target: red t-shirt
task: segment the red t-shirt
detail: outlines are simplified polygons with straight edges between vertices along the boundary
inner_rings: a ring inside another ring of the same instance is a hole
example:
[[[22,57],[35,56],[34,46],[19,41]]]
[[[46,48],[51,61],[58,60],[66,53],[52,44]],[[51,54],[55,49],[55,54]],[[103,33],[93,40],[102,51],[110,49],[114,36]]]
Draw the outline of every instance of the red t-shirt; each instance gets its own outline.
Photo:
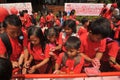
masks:
[[[21,29],[24,37],[23,40],[23,47],[27,47],[28,43],[28,37],[27,30],[26,29],[22,27],[22,29]]]
[[[112,13],[109,9],[107,12],[106,10],[106,13],[102,16],[108,19],[111,19]]]
[[[82,56],[80,59],[80,62],[75,66],[74,67],[75,61],[76,60],[68,58],[66,61],[65,65],[65,66],[62,67],[61,70],[62,71],[66,71],[66,66],[65,68],[66,65],[68,69],[69,67],[69,70],[74,72],[75,73],[80,73],[84,63],[84,58]],[[60,65],[63,64],[62,62],[64,54],[65,53],[61,53],[58,58],[56,62],[56,63]]]
[[[40,25],[41,29],[43,27],[45,27],[45,25],[46,21],[44,17],[42,16],[40,19]]]
[[[45,51],[43,54],[41,46],[34,46],[32,51],[30,45],[32,44],[28,43],[28,50],[30,54],[34,57],[34,60],[36,60],[40,61],[45,59],[46,58],[50,57],[49,54],[49,48],[50,47],[46,46]]]
[[[120,32],[120,21],[117,22],[118,27],[116,28],[114,38],[117,39],[119,38]]]
[[[78,31],[78,35],[81,36],[82,34],[86,34],[87,33],[87,29],[81,26]]]
[[[48,22],[52,21],[52,16],[51,15],[47,15],[46,18],[47,23]]]
[[[12,49],[12,53],[10,57],[10,60],[14,61],[18,61],[18,60],[23,49],[22,46],[18,41],[18,39],[13,39],[9,37],[11,43]],[[0,37],[0,54],[5,54],[6,52],[6,48],[4,44],[1,39]]]
[[[57,26],[61,26],[60,20],[58,19],[56,19],[55,23]]]
[[[106,39],[104,39],[98,42],[93,42],[89,39],[88,38],[88,34],[85,34],[80,37],[81,43],[80,52],[84,53],[91,58],[94,58],[96,54],[96,52],[104,52],[105,51],[106,43]]]
[[[117,54],[118,54],[119,48],[118,42],[114,41],[112,42],[111,42],[106,45],[106,49],[103,55],[102,60],[107,61],[108,61],[110,56],[114,58],[116,58]]]

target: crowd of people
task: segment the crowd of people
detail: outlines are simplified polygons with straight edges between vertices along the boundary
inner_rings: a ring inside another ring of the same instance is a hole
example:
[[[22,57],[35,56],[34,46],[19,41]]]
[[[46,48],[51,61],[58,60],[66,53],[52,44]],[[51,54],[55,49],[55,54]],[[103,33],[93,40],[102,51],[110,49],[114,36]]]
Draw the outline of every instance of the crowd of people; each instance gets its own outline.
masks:
[[[8,12],[5,8],[1,7],[0,8],[2,11],[0,14],[0,56],[1,58],[10,60],[11,65],[12,64],[13,74],[71,74],[82,73],[86,72],[91,73],[91,67],[94,70],[105,72],[118,71],[120,71],[120,55],[119,51],[120,41],[120,34],[119,36],[120,28],[120,18],[119,9],[117,9],[117,5],[115,3],[111,5],[110,9],[106,8],[106,6],[105,5],[101,12],[99,17],[91,21],[87,18],[85,17],[81,19],[81,21],[76,20],[75,9],[71,10],[70,14],[68,16],[67,12],[63,11],[59,11],[57,15],[53,14],[52,10],[48,10],[47,13],[41,12],[41,15],[38,19],[38,13],[33,11],[33,15],[29,15],[27,10],[18,11],[14,8],[10,9],[11,13]],[[0,69],[2,65],[1,59],[0,60]],[[79,26],[81,28],[76,28]],[[10,67],[9,71],[10,69],[11,71],[11,66]],[[14,69],[18,69],[17,71]],[[0,73],[1,75],[1,70]]]

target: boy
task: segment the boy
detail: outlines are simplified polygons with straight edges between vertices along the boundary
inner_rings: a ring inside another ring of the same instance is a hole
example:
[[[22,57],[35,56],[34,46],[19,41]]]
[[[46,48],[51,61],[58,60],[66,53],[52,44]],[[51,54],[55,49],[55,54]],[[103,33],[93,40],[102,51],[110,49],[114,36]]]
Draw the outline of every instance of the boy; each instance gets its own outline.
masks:
[[[2,35],[1,33],[2,36],[5,35],[4,38],[6,35],[8,39],[5,40],[9,41],[9,44],[6,46],[3,41],[1,37],[0,38],[0,46],[1,44],[0,49],[0,57],[9,58],[10,58],[11,62],[12,62],[13,68],[18,67],[19,66],[18,61],[18,59],[22,51],[22,45],[19,43],[18,38],[19,34],[20,36],[21,30],[21,25],[22,25],[21,21],[18,16],[14,15],[8,15],[5,19],[3,23],[3,27],[5,28],[5,31]],[[11,46],[8,48],[13,48],[11,49],[7,49],[7,46]]]
[[[110,29],[110,23],[107,19],[103,18],[99,18],[97,19],[93,22],[91,23],[90,28],[88,33],[81,36],[80,35],[81,43],[82,43],[81,46],[80,50],[81,54],[85,59],[86,60],[86,64],[84,65],[88,66],[92,66],[91,65],[92,62],[93,66],[95,66],[99,68],[100,67],[100,63],[99,60],[100,60],[102,56],[104,51],[105,51],[106,43],[105,37],[106,38],[108,36],[109,36],[111,30]]]
[[[70,36],[67,40],[65,44],[66,51],[60,54],[56,62],[54,74],[62,74],[71,73],[69,74],[76,73],[80,73],[82,69],[84,61],[83,56],[82,58],[79,54],[79,50],[81,42],[80,42],[79,38],[78,38],[74,36]]]

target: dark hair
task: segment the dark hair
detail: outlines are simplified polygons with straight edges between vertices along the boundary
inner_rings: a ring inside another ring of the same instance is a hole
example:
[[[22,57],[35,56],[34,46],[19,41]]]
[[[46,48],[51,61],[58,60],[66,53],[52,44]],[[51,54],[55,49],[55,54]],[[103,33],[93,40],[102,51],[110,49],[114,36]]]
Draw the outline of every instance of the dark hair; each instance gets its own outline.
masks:
[[[101,17],[97,19],[90,24],[89,28],[89,32],[93,33],[91,34],[97,34],[95,35],[99,34],[104,38],[108,37],[109,36],[111,31],[110,27],[110,23],[108,19]]]
[[[83,25],[90,20],[86,19],[88,18],[83,18],[82,17],[81,22]]]
[[[47,37],[51,37],[56,36],[57,38],[57,33],[55,29],[53,27],[49,27],[51,28],[46,29],[44,33],[45,37],[47,42],[49,42],[49,41]]]
[[[74,33],[76,33],[76,22],[73,20],[69,19],[65,21],[64,21],[62,26],[63,28],[67,27],[71,28]]]
[[[52,27],[55,29],[56,33],[56,34],[59,38],[59,35],[62,29],[61,27],[56,25],[57,26]]]
[[[3,22],[3,27],[6,28],[8,24],[13,25],[16,27],[22,27],[22,23],[20,19],[17,15],[11,14],[13,15],[8,15]]]
[[[24,17],[24,12],[23,11],[19,11],[19,13],[20,17]]]
[[[65,11],[63,11],[63,16],[67,16],[67,12]]]
[[[3,80],[10,80],[12,76],[12,64],[9,59],[3,58],[0,57],[0,79]]]
[[[40,27],[33,26],[30,26],[29,30],[28,28],[28,37],[30,40],[30,36],[34,35],[40,39],[40,44],[42,48],[43,53],[44,52],[45,46],[45,38],[42,31]],[[33,49],[33,44],[31,44],[31,49]]]
[[[80,48],[81,42],[79,38],[75,36],[70,36],[65,43],[66,50],[67,49],[73,49],[71,48],[75,49],[79,49]]]
[[[75,13],[75,9],[72,9],[70,13],[70,15],[74,15]]]

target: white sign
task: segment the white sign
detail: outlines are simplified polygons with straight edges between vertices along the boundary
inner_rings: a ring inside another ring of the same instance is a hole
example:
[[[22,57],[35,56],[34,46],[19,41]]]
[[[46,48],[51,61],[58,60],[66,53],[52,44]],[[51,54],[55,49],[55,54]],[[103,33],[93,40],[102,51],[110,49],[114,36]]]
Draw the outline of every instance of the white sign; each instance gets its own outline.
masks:
[[[65,3],[65,11],[69,12],[68,13],[73,9],[75,9],[76,13],[76,15],[83,16],[98,16],[100,14],[102,7],[103,9],[103,4],[101,4],[95,3],[97,4],[93,3]],[[108,4],[107,7],[109,8],[111,4]]]
[[[24,9],[28,10],[28,13],[31,14],[32,14],[32,7],[30,2],[26,3],[12,3],[0,4],[0,7],[2,7],[6,8],[9,12],[10,14],[10,9],[14,7],[16,9],[19,11],[26,10]]]

